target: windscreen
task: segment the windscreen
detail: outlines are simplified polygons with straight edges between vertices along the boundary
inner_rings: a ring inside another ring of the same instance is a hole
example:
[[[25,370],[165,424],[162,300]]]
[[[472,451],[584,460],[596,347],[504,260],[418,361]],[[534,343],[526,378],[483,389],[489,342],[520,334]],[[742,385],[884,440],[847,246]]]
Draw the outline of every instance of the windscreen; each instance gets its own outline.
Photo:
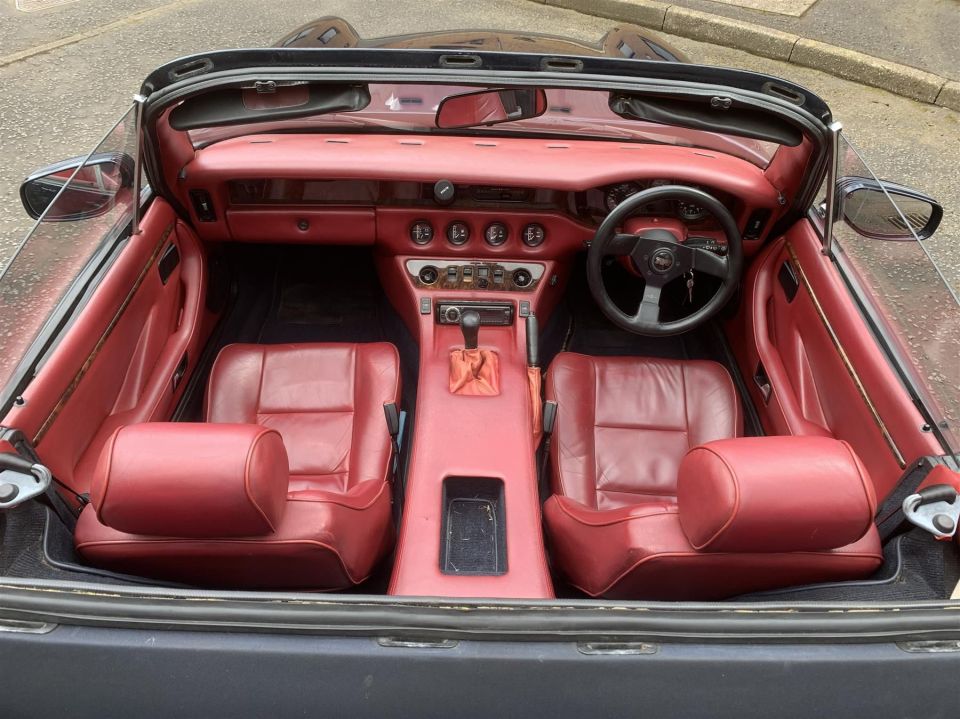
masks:
[[[609,107],[610,93],[606,91],[582,89],[546,89],[547,110],[538,117],[500,123],[487,130],[493,134],[535,133],[582,139],[591,138],[692,147],[714,150],[738,157],[765,169],[778,148],[778,144],[723,134],[625,118],[614,113]],[[425,134],[439,131],[435,120],[438,107],[445,98],[478,91],[476,87],[418,84],[371,84],[369,88],[371,100],[363,110],[322,114],[294,119],[195,129],[189,131],[190,140],[198,147],[221,140],[248,134],[279,131],[345,131],[362,132],[405,131]]]

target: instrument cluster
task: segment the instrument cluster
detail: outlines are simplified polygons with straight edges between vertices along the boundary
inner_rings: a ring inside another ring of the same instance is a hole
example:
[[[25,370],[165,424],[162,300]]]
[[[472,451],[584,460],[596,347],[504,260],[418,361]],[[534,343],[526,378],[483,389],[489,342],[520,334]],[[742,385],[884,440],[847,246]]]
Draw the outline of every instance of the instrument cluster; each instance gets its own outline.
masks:
[[[463,246],[474,236],[475,230],[468,222],[460,220],[451,220],[441,227],[435,227],[431,220],[422,219],[414,222],[409,229],[410,240],[415,244],[421,246],[430,244],[439,230],[442,232],[447,242],[453,246]],[[511,229],[505,222],[491,221],[484,224],[478,233],[488,247],[501,247],[510,239]],[[547,231],[541,223],[531,222],[521,228],[519,234],[521,241],[528,247],[537,247],[543,244],[547,238]]]
[[[585,193],[586,208],[589,213],[595,216],[605,216],[626,199],[645,189],[662,186],[681,184],[703,190],[713,195],[730,208],[731,200],[728,195],[709,188],[666,179],[657,179],[645,182],[633,181],[622,182],[590,190]],[[712,219],[710,213],[696,204],[672,200],[664,200],[651,203],[643,207],[637,214],[642,215],[653,215],[667,217],[675,217],[689,224],[699,224]]]

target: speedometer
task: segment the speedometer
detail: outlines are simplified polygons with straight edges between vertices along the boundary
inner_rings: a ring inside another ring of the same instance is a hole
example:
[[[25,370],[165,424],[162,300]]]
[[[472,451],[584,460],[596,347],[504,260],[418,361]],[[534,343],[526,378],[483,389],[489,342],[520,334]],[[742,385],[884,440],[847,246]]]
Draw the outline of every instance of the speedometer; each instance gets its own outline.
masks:
[[[642,189],[639,184],[632,182],[625,182],[608,187],[605,193],[605,204],[608,210],[611,211],[627,198],[637,193]]]
[[[678,202],[677,211],[679,216],[684,220],[688,222],[697,221],[704,218],[707,214],[706,210],[699,206],[691,203],[682,202]]]

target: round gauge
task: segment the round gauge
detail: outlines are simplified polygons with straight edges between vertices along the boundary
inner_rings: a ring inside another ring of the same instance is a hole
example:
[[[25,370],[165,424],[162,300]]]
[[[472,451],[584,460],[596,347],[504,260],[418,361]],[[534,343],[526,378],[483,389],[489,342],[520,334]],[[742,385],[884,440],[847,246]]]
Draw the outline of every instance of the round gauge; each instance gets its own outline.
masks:
[[[434,231],[432,225],[426,221],[417,221],[410,227],[410,238],[416,245],[427,245],[433,238]]]
[[[678,202],[678,208],[677,206],[678,215],[684,220],[689,222],[696,221],[704,218],[707,214],[706,210],[697,205],[683,202]]]
[[[624,200],[640,191],[642,189],[639,184],[632,182],[625,182],[608,187],[605,194],[605,203],[608,210],[611,211]]]
[[[542,244],[545,239],[545,230],[543,226],[537,223],[532,223],[525,226],[523,230],[522,237],[524,244],[530,247],[536,247]]]
[[[508,229],[506,225],[500,222],[495,222],[488,225],[485,230],[484,235],[485,241],[492,246],[499,246],[504,244],[508,237]]]
[[[458,221],[449,224],[446,229],[446,237],[451,244],[459,246],[465,244],[469,239],[469,226],[464,222]]]

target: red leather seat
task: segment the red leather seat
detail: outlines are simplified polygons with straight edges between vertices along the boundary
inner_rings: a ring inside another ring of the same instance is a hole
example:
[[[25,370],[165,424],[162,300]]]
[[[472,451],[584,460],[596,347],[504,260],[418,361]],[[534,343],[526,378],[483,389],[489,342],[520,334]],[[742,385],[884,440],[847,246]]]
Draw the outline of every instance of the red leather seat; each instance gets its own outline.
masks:
[[[615,598],[711,600],[774,587],[864,577],[879,567],[882,557],[873,517],[875,502],[872,485],[862,464],[846,443],[823,437],[736,438],[742,429],[738,398],[725,368],[713,362],[626,358],[600,358],[562,352],[554,361],[547,376],[547,397],[559,404],[551,453],[553,494],[543,508],[555,565],[571,583],[589,595]]]
[[[208,388],[207,424],[155,423],[122,427],[107,445],[96,472],[91,504],[83,510],[74,535],[77,549],[91,563],[125,572],[202,585],[242,588],[342,589],[364,581],[393,544],[389,479],[392,450],[382,405],[399,401],[399,359],[392,344],[233,345],[224,349],[215,362]]]

